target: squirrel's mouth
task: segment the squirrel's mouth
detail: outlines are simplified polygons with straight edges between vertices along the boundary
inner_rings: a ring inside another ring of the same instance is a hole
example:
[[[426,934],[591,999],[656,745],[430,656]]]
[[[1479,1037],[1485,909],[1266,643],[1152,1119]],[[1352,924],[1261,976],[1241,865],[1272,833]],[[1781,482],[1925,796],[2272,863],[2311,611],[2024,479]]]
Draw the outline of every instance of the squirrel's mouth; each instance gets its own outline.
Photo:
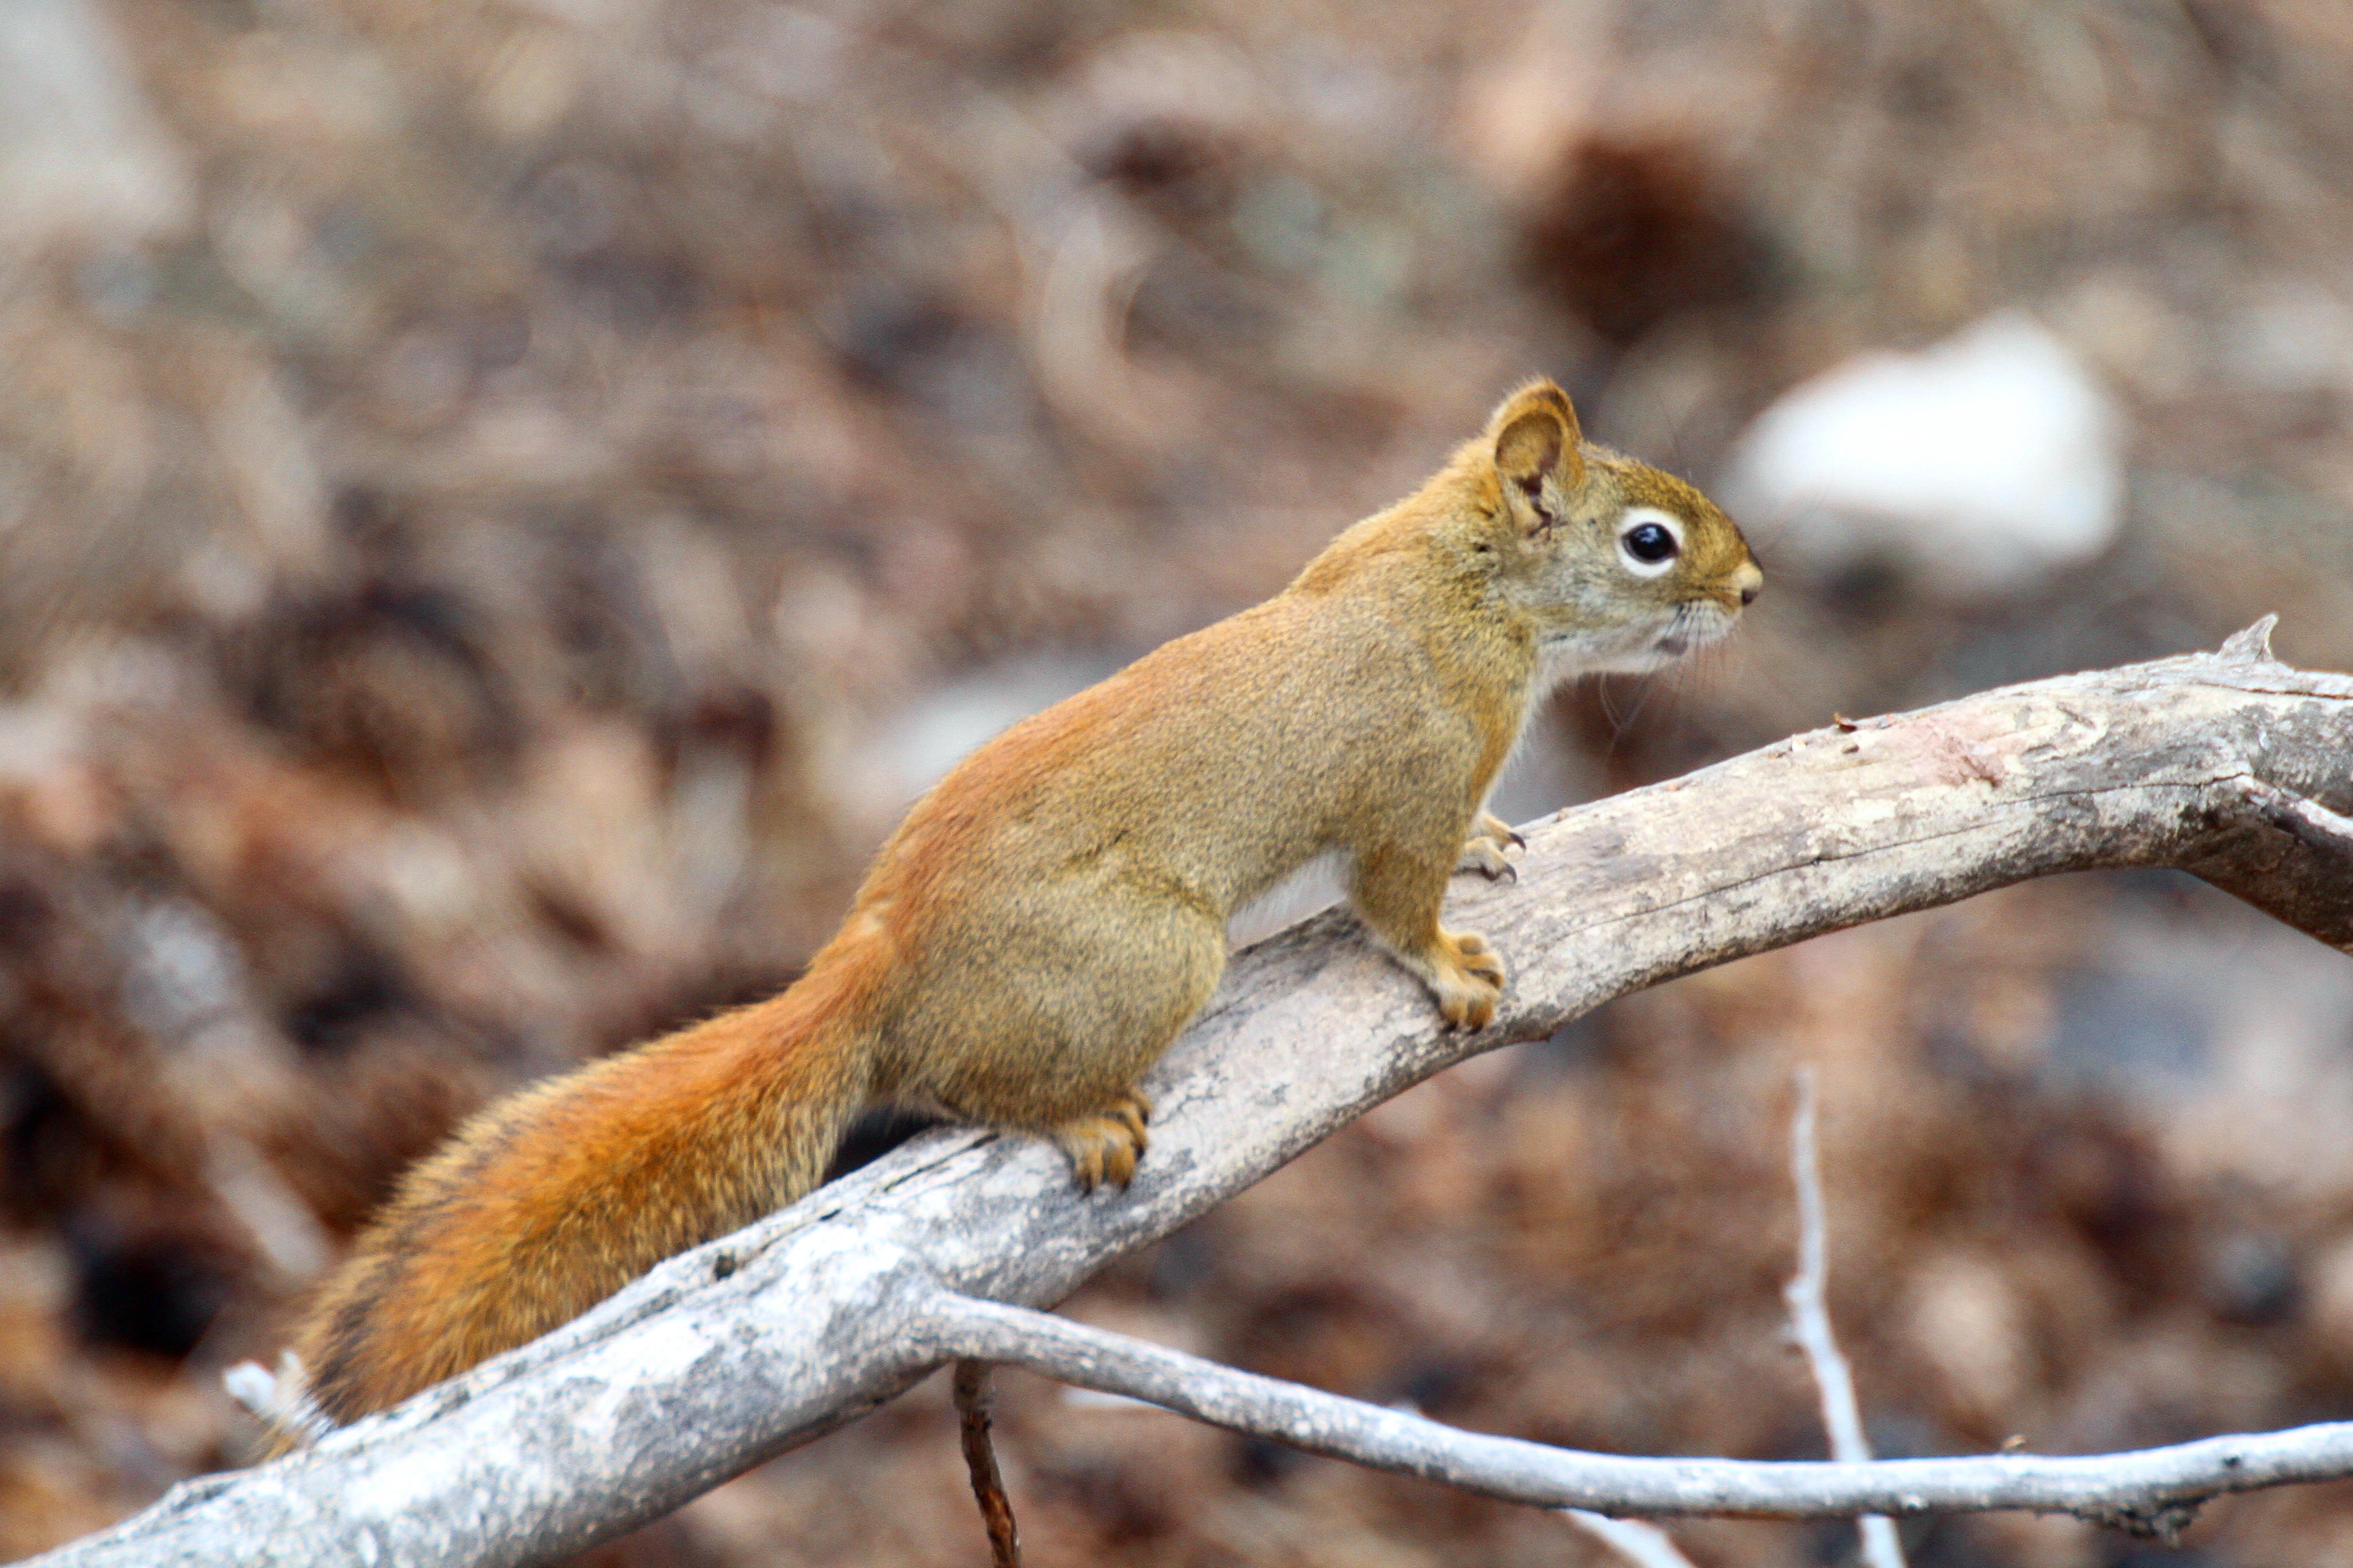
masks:
[[[1658,671],[1725,637],[1736,618],[1710,602],[1696,600],[1678,605],[1650,625],[1625,626],[1604,637],[1596,637],[1588,631],[1556,628],[1543,636],[1541,645],[1548,658],[1568,661],[1552,668],[1561,670],[1640,674]]]
[[[1651,644],[1654,656],[1663,660],[1679,659],[1694,649],[1721,640],[1730,630],[1735,617],[1723,612],[1716,605],[1705,600],[1693,600],[1679,605],[1667,625]]]

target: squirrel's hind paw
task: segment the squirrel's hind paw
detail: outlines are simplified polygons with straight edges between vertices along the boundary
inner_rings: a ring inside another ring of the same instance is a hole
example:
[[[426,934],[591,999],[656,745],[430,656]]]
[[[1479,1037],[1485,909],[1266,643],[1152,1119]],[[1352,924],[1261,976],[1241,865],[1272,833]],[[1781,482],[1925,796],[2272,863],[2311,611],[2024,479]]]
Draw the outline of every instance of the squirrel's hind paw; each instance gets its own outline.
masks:
[[[1090,1192],[1106,1181],[1124,1189],[1131,1183],[1137,1164],[1149,1144],[1146,1124],[1151,1110],[1150,1101],[1138,1090],[1127,1090],[1115,1097],[1102,1111],[1067,1121],[1053,1129],[1050,1135],[1071,1162],[1074,1176],[1082,1191]]]

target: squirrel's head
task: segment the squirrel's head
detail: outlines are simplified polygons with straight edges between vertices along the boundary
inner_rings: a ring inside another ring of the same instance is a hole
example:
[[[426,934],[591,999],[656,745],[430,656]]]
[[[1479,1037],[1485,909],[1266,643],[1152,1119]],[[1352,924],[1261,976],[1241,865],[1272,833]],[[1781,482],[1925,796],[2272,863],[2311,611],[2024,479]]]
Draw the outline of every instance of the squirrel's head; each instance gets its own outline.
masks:
[[[1546,662],[1558,672],[1652,670],[1725,636],[1762,587],[1763,576],[1736,525],[1695,488],[1670,475],[1583,440],[1567,395],[1549,380],[1536,380],[1515,392],[1497,408],[1485,433],[1464,450],[1474,478],[1480,514],[1469,545],[1475,568],[1488,574],[1503,601],[1533,621]]]

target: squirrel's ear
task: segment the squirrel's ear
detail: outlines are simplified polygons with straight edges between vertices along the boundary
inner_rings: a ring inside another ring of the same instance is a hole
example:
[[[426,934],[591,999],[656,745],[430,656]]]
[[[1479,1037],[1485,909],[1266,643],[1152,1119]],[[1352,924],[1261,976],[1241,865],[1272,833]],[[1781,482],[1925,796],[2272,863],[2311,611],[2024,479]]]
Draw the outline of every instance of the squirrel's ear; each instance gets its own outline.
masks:
[[[1532,525],[1553,521],[1539,505],[1546,479],[1554,479],[1564,489],[1574,489],[1585,474],[1577,420],[1567,395],[1550,380],[1538,380],[1514,393],[1498,407],[1489,425],[1493,437],[1493,460],[1508,502],[1515,512],[1527,510]]]

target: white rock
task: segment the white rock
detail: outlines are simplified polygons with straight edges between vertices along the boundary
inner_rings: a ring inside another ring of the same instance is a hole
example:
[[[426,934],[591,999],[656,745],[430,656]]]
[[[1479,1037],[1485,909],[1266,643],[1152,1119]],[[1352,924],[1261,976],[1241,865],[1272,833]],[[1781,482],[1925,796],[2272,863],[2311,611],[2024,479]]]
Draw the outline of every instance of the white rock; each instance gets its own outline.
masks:
[[[1933,595],[1965,599],[2016,592],[2103,552],[2117,531],[2124,489],[2116,411],[2072,353],[2039,324],[2014,313],[2000,313],[1920,353],[1879,353],[1859,357],[1793,389],[1765,412],[1740,439],[1725,494],[1742,522],[1756,525],[1768,549],[1820,573],[1884,563]]]

